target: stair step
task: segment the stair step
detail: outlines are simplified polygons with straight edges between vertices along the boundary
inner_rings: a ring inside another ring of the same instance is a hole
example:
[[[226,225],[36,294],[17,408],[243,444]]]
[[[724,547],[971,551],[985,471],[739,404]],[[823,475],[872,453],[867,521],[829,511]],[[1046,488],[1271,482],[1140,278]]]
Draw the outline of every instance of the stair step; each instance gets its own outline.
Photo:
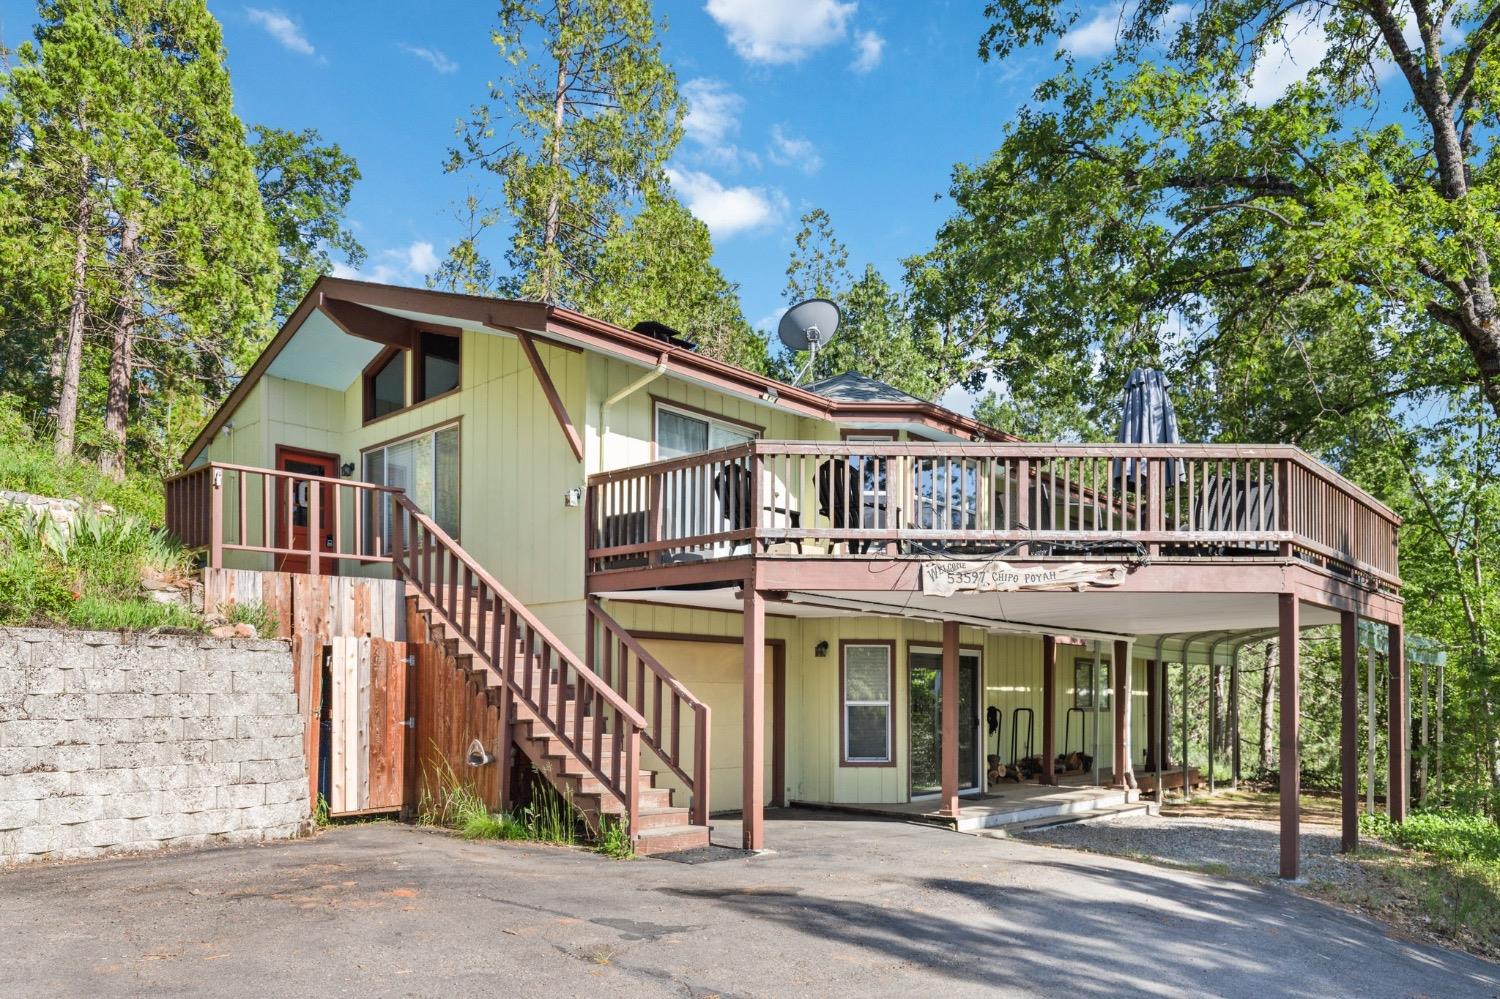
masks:
[[[638,809],[637,824],[637,832],[659,829],[678,828],[691,825],[688,809],[684,807],[644,808]]]
[[[707,826],[693,825],[685,825],[641,830],[635,837],[635,852],[639,855],[648,856],[704,848],[710,845],[710,831]]]

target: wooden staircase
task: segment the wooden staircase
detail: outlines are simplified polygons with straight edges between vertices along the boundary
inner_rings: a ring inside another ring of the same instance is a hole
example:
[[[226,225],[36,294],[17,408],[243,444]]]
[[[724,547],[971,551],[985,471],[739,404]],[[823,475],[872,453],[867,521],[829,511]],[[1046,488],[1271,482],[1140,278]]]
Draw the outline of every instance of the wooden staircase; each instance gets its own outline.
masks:
[[[566,798],[595,833],[607,822],[625,822],[637,853],[647,855],[705,847],[709,844],[707,738],[709,711],[599,609],[590,607],[590,658],[601,657],[603,676],[564,646],[536,618],[403,496],[399,498],[394,527],[397,570],[407,582],[407,600],[427,624],[429,641],[442,646],[465,682],[476,683],[509,723],[511,739],[500,746],[502,808],[508,800],[507,782],[513,746]],[[689,802],[675,802],[673,789],[657,786],[658,773],[642,761],[642,745],[687,788]],[[683,704],[695,715],[696,733],[691,760],[680,753]]]

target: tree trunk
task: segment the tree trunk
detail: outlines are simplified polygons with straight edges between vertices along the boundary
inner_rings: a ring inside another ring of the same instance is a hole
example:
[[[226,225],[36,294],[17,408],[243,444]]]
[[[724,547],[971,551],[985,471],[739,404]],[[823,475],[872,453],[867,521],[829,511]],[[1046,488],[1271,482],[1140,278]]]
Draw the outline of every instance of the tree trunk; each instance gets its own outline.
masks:
[[[558,187],[562,161],[563,137],[566,121],[567,95],[566,63],[567,51],[559,46],[555,54],[557,63],[554,115],[550,154],[552,173],[545,225],[542,262],[542,300],[554,304],[558,299],[560,278],[558,241],[560,226],[561,196]],[[566,27],[567,17],[566,4],[559,4],[559,32]]]
[[[139,303],[135,290],[139,233],[137,223],[126,218],[121,238],[120,254],[123,273],[122,288],[113,336],[105,419],[105,444],[99,455],[99,469],[117,481],[124,478],[126,443],[135,338],[139,315]]]
[[[71,456],[75,446],[79,388],[87,304],[88,235],[92,219],[92,207],[90,203],[90,163],[85,159],[81,167],[74,260],[70,276],[70,301],[68,319],[60,350],[54,357],[54,384],[59,379],[56,416],[55,454],[61,458]]]
[[[1265,654],[1265,664],[1262,674],[1260,722],[1258,740],[1258,755],[1259,767],[1263,773],[1269,771],[1271,764],[1270,753],[1274,697],[1271,663],[1271,646],[1267,644]]]

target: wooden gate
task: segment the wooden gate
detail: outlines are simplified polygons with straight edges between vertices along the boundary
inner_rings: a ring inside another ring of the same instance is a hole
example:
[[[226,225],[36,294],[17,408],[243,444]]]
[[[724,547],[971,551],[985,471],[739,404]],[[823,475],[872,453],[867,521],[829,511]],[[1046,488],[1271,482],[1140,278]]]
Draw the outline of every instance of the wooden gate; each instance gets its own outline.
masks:
[[[330,705],[325,715],[331,720],[328,801],[330,815],[340,815],[399,810],[404,804],[406,746],[411,730],[408,726],[406,643],[374,638],[333,637],[330,641],[328,657]]]

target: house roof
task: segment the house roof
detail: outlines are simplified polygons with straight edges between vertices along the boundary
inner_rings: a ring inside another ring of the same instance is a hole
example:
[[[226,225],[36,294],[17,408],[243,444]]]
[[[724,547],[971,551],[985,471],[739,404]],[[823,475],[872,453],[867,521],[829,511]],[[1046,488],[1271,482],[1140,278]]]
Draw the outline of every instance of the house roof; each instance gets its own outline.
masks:
[[[501,335],[523,334],[554,346],[594,351],[648,367],[665,365],[668,374],[800,415],[862,425],[908,425],[967,440],[1001,441],[1018,439],[958,413],[887,386],[863,396],[849,387],[832,386],[828,394],[814,386],[798,387],[697,353],[693,349],[610,324],[564,307],[324,276],[319,279],[183,455],[183,465],[191,465],[258,381],[267,372],[302,381],[315,378],[336,388],[346,387],[379,351],[412,335],[413,329],[435,327],[473,329]],[[337,332],[353,339],[320,349],[292,344],[304,327],[327,334]],[[861,379],[879,387],[884,384],[850,372],[826,382]]]
[[[837,401],[852,402],[877,402],[922,404],[926,401],[903,391],[885,382],[854,371],[847,372],[805,385],[806,389]]]

